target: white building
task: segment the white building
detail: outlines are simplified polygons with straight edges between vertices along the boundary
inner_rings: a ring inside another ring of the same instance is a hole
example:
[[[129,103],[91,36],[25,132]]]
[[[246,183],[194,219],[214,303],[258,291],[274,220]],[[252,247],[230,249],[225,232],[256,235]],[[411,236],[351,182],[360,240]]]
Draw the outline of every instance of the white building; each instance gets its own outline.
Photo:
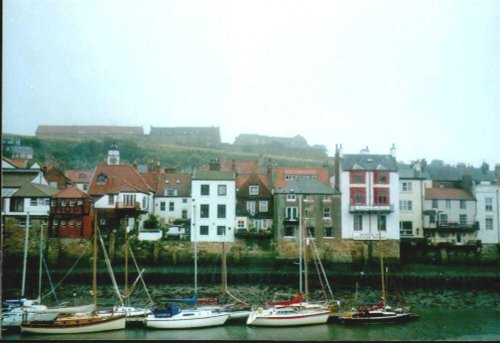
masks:
[[[367,240],[376,240],[380,239],[399,240],[399,186],[398,165],[396,159],[391,155],[379,155],[364,153],[349,155],[340,156],[340,180],[342,227],[342,239]]]
[[[425,189],[432,187],[432,181],[428,177],[428,173],[422,171],[420,163],[416,162],[412,167],[400,168],[398,172],[399,176],[399,199],[400,221],[400,239],[424,238],[423,221],[423,208],[425,193]]]
[[[474,186],[473,193],[477,202],[477,219],[479,223],[479,229],[477,237],[484,244],[500,244],[500,185],[495,185],[490,182],[482,182],[479,184]]]
[[[191,186],[192,198],[191,202],[192,210],[191,241],[197,240],[199,242],[234,242],[236,227],[236,181],[235,172],[231,171],[209,170],[200,170],[194,172]]]

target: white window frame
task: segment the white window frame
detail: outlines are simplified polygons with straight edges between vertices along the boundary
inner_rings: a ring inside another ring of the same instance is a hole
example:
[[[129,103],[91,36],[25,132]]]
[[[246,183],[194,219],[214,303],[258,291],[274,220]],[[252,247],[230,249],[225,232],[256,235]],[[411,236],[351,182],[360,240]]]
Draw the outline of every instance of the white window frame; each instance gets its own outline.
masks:
[[[266,200],[260,200],[259,203],[259,212],[268,212],[268,201]]]
[[[259,195],[259,186],[257,185],[250,185],[249,188],[249,195]]]

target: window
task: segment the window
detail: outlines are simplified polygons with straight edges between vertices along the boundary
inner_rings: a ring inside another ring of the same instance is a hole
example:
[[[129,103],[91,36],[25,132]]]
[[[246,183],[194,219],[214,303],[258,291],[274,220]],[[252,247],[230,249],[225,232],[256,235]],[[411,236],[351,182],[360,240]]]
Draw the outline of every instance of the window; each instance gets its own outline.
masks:
[[[366,172],[362,171],[351,171],[350,174],[350,183],[353,184],[363,184],[366,182],[365,179]]]
[[[485,218],[485,229],[488,230],[493,230],[493,218],[489,217],[487,218]]]
[[[78,200],[77,202],[77,206],[82,206],[83,205],[83,201],[82,200]]]
[[[200,205],[200,218],[209,218],[209,205],[207,204],[204,204]]]
[[[209,234],[209,227],[207,226],[200,226],[200,235],[203,236],[208,236]]]
[[[400,210],[403,211],[412,211],[412,201],[410,200],[401,200],[400,203]]]
[[[412,190],[412,183],[410,182],[402,182],[401,185],[401,191],[404,192],[411,192]]]
[[[174,189],[169,188],[165,189],[165,196],[177,196],[178,192],[177,193],[177,189]]]
[[[248,212],[252,215],[255,214],[256,208],[256,202],[254,201],[247,201],[246,204],[246,208]]]
[[[262,200],[260,201],[259,202],[259,211],[262,212],[268,212],[268,201],[266,200]]]
[[[187,219],[187,210],[185,209],[182,210],[181,218],[183,219]]]
[[[323,218],[331,218],[331,208],[327,207],[326,206],[323,210]]]
[[[74,225],[74,220],[72,219],[68,221],[68,225],[69,227],[73,227]]]
[[[363,219],[362,215],[354,215],[354,230],[357,231],[361,231],[363,228]]]
[[[206,184],[202,184],[204,185],[201,185],[201,195],[209,195],[210,193],[210,186]]]
[[[53,221],[53,225],[56,226],[60,223],[59,222],[57,218],[54,218]]]
[[[125,195],[124,196],[124,206],[128,207],[132,207],[135,206],[136,200],[136,195],[134,194],[127,194]]]
[[[289,220],[297,220],[298,218],[298,208],[296,207],[286,207],[286,218]]]
[[[115,195],[111,194],[109,195],[108,196],[108,205],[113,205],[114,203],[114,196]]]
[[[217,218],[226,218],[226,205],[224,204],[218,204],[217,207]]]
[[[385,188],[374,188],[374,197],[375,205],[381,206],[379,205],[389,205],[389,189]]]
[[[374,180],[375,184],[388,184],[389,182],[389,173],[386,171],[378,171],[374,172]]]
[[[306,237],[309,238],[315,238],[315,227],[307,227],[306,230]]]
[[[451,209],[451,200],[446,200],[445,204],[446,208],[447,209]]]
[[[400,235],[403,236],[411,236],[413,233],[413,222],[409,221],[404,221],[400,222]]]
[[[64,207],[66,207],[67,204],[66,200],[62,200],[61,202],[61,206]]]
[[[52,200],[51,202],[51,206],[56,206],[56,200]]]
[[[492,211],[493,209],[493,198],[489,197],[486,197],[485,200],[485,211]]]
[[[65,220],[61,220],[60,225],[62,227],[66,227],[66,221]]]
[[[161,211],[165,211],[166,209],[166,202],[162,201],[161,203],[160,201],[160,209]]]
[[[220,236],[224,236],[226,232],[226,227],[224,226],[217,226],[217,235]]]
[[[385,215],[379,215],[378,218],[378,230],[381,231],[386,231],[386,227],[387,219]]]
[[[48,206],[49,206],[50,202],[50,199],[49,198],[45,198],[41,200],[43,201],[43,205]]]
[[[242,229],[245,228],[245,222],[242,220],[238,220],[237,225],[238,229]]]
[[[30,206],[37,206],[38,204],[38,199],[36,198],[30,198]]]
[[[184,198],[182,200],[183,203],[187,203],[188,201],[188,199]]]
[[[460,200],[460,209],[466,209],[466,201],[464,200]]]
[[[334,234],[333,233],[333,228],[331,227],[324,227],[323,237],[328,238],[333,238]]]
[[[324,195],[323,197],[323,201],[331,201],[331,196],[329,195]]]
[[[175,203],[173,202],[169,202],[169,211],[174,211],[175,207]]]
[[[107,180],[107,176],[104,174],[99,174],[97,178],[97,183],[98,185],[102,185],[106,184]]]
[[[350,188],[350,199],[351,205],[365,205],[366,203],[366,192],[365,188]]]
[[[459,217],[459,222],[460,226],[464,226],[467,225],[467,215],[465,214],[460,214]]]
[[[249,195],[258,195],[259,193],[259,186],[257,185],[252,185],[250,186],[249,187]]]
[[[287,194],[286,199],[288,201],[296,201],[296,195],[294,194]]]
[[[448,224],[448,215],[444,213],[440,213],[438,219],[438,225],[441,226],[447,226]]]
[[[79,220],[77,222],[77,227],[81,228],[80,227],[82,226],[82,222],[83,221]]]
[[[88,190],[89,185],[87,184],[83,184],[83,190],[86,191]]]
[[[284,236],[287,237],[295,237],[295,227],[293,226],[287,226],[286,225],[285,230]]]
[[[304,209],[304,218],[310,218],[309,211],[310,213],[309,209]]]
[[[218,195],[222,196],[227,194],[227,186],[225,185],[218,185]]]
[[[432,207],[433,209],[437,209],[438,207],[438,201],[436,200],[432,200]]]

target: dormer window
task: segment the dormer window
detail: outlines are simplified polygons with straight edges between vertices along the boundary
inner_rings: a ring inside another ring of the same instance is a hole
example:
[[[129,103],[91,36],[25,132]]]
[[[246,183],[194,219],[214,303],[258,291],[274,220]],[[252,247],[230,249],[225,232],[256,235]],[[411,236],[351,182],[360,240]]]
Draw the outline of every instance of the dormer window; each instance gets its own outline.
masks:
[[[177,196],[177,194],[178,194],[176,189],[165,189],[165,196]]]
[[[259,186],[257,185],[252,185],[250,186],[249,187],[249,195],[258,195],[259,193]]]
[[[106,174],[101,173],[101,174],[98,175],[97,179],[97,183],[98,185],[102,185],[106,184],[108,178]]]

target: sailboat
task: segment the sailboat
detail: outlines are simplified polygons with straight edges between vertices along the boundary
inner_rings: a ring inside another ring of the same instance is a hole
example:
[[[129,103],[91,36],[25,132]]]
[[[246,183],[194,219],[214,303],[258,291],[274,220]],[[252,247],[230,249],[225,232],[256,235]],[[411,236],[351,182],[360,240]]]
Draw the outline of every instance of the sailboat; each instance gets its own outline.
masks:
[[[37,299],[30,299],[24,298],[26,285],[27,261],[30,220],[30,216],[28,211],[26,220],[25,243],[21,292],[21,299],[5,300],[2,304],[3,309],[2,314],[2,320],[1,325],[3,329],[19,328],[23,321],[49,321],[54,320],[60,313],[76,313],[89,312],[95,310],[95,304],[90,304],[75,306],[68,306],[64,303],[55,307],[51,307],[41,304],[42,294],[42,273],[44,260],[43,257],[43,226],[40,227],[39,250],[39,290]],[[51,281],[49,271],[46,267],[50,282]],[[55,294],[54,287],[50,292]]]
[[[89,314],[76,314],[72,316],[59,316],[50,322],[34,321],[26,322],[21,324],[21,332],[25,333],[48,334],[72,334],[98,332],[123,329],[125,328],[126,318],[124,314],[115,314],[103,316],[98,314],[95,311]],[[97,216],[96,214],[94,225],[93,258],[93,276],[92,291],[94,304],[97,308],[97,236],[99,230],[97,226]]]
[[[237,298],[231,294],[228,288],[227,279],[226,247],[224,242],[222,242],[222,251],[221,274],[221,291],[218,297],[198,299],[198,303],[216,303],[211,305],[207,304],[198,308],[219,312],[229,312],[229,320],[242,320],[247,318],[251,312],[252,308],[251,305]],[[227,296],[231,298],[236,302],[226,303]]]
[[[191,298],[177,299],[162,298],[161,300],[167,304],[167,308],[153,310],[152,314],[147,315],[144,321],[146,327],[157,329],[180,329],[208,327],[223,325],[229,319],[229,313],[197,308],[198,301],[197,278],[197,247],[196,228],[193,222],[194,232],[194,294]],[[177,305],[172,305],[172,303],[180,303],[193,306],[192,308],[184,309]],[[193,209],[193,215],[195,212],[193,207]]]
[[[384,260],[383,251],[381,247],[380,252],[381,286],[381,296],[379,301],[377,304],[369,306],[363,306],[346,312],[338,317],[338,321],[343,324],[371,324],[394,323],[401,323],[409,321],[418,317],[417,315],[411,313],[408,309],[398,308],[393,309],[392,307],[386,304],[386,291],[384,267]],[[379,244],[381,241],[381,233],[379,230]]]
[[[327,306],[312,304],[305,301],[302,291],[302,281],[305,274],[306,295],[307,293],[307,269],[304,274],[302,271],[303,255],[305,251],[304,246],[304,232],[302,223],[301,200],[299,201],[299,212],[301,217],[299,221],[299,251],[300,255],[299,262],[299,293],[292,299],[287,300],[270,302],[270,307],[266,308],[260,307],[250,313],[247,320],[246,324],[256,326],[271,326],[276,327],[320,324],[324,324],[328,321],[331,311]],[[307,262],[304,266],[307,268]]]
[[[153,312],[148,308],[138,307],[126,304],[135,287],[136,283],[140,280],[147,294],[150,306],[153,306],[154,303],[143,279],[142,276],[144,269],[140,271],[128,241],[128,226],[125,226],[125,233],[124,255],[125,259],[125,276],[124,295],[119,295],[121,304],[113,307],[113,313],[123,314],[126,315],[126,322],[130,325],[134,323],[143,323],[145,316]],[[128,259],[129,251],[139,274],[137,278],[130,288],[128,284]]]

